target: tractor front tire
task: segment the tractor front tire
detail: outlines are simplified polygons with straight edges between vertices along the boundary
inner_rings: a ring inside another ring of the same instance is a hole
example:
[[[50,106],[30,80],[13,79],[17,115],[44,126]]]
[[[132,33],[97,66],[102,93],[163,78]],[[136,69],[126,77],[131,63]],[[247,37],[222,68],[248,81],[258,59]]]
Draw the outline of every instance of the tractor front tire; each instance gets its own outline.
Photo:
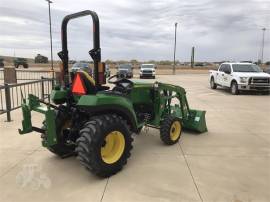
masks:
[[[65,141],[64,132],[69,126],[70,128],[70,118],[69,120],[70,115],[66,112],[65,113],[65,108],[60,106],[60,110],[56,110],[56,117],[55,122],[57,138],[57,144],[47,147],[47,149],[58,156],[62,158],[65,158],[74,155],[75,147],[74,145],[67,145]],[[46,124],[44,120],[43,125],[43,127],[42,128],[46,130]],[[46,137],[45,133],[41,135],[42,139],[45,139]]]
[[[179,118],[169,115],[170,116],[166,116],[164,120],[162,121],[160,129],[160,137],[163,142],[168,145],[172,145],[178,142],[181,136],[182,128],[181,120]]]
[[[123,166],[127,163],[127,160],[130,156],[130,152],[132,148],[132,144],[133,138],[131,137],[131,133],[127,124],[120,116],[114,115],[101,115],[93,117],[90,121],[86,122],[84,126],[80,131],[80,136],[77,140],[77,148],[76,146],[77,157],[83,166],[94,174],[100,177],[108,177],[116,173],[121,170]]]

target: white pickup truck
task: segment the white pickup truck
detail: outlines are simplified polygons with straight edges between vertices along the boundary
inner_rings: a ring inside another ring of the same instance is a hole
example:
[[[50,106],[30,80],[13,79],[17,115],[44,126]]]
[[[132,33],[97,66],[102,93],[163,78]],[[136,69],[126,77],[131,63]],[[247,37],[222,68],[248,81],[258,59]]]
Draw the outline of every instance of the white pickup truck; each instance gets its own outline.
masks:
[[[219,86],[230,88],[231,93],[235,95],[239,94],[239,91],[246,90],[264,91],[269,93],[270,91],[270,75],[262,71],[259,66],[256,65],[251,63],[222,63],[219,67],[218,71],[210,70],[210,85],[212,89],[216,89],[218,85]]]
[[[142,64],[140,67],[140,78],[142,78],[146,77],[155,79],[156,72],[155,71],[156,67],[155,64]]]

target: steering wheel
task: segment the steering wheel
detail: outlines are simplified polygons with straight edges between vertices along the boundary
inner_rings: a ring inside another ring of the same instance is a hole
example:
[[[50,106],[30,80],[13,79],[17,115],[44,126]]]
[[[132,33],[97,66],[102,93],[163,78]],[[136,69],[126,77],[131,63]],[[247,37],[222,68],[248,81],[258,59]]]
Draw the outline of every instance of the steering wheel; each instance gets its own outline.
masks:
[[[127,94],[131,90],[133,86],[133,82],[128,79],[124,78],[119,78],[118,79],[117,75],[114,75],[108,78],[108,83],[115,84],[115,88],[114,86],[113,91],[116,91]],[[115,81],[112,81],[113,78],[117,78]]]
[[[112,75],[114,76],[110,76],[108,79],[108,83],[112,84],[116,84],[120,79],[116,76],[118,75]],[[114,81],[112,81],[113,78],[118,78]]]

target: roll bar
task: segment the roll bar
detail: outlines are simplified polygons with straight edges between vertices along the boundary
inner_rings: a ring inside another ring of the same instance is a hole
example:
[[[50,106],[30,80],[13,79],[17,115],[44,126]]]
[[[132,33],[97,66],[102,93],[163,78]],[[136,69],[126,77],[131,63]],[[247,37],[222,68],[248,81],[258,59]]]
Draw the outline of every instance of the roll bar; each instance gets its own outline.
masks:
[[[99,62],[101,62],[101,56],[100,41],[99,20],[98,15],[93,11],[87,10],[75,13],[65,16],[62,22],[61,30],[62,48],[62,52],[61,50],[58,54],[63,63],[64,79],[64,85],[67,87],[69,84],[69,76],[68,65],[69,59],[68,55],[67,38],[67,25],[70,20],[73,19],[89,15],[92,17],[93,25],[93,49],[90,50],[89,53],[92,58],[94,62],[94,78],[97,84],[99,84],[98,67]]]

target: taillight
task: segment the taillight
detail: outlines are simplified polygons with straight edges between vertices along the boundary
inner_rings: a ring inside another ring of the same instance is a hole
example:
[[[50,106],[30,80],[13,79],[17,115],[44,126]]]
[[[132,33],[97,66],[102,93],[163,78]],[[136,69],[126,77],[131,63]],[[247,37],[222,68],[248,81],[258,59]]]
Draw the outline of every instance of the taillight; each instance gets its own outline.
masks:
[[[85,95],[86,93],[86,88],[82,79],[79,73],[78,72],[75,76],[75,78],[72,84],[72,93],[79,95]]]

